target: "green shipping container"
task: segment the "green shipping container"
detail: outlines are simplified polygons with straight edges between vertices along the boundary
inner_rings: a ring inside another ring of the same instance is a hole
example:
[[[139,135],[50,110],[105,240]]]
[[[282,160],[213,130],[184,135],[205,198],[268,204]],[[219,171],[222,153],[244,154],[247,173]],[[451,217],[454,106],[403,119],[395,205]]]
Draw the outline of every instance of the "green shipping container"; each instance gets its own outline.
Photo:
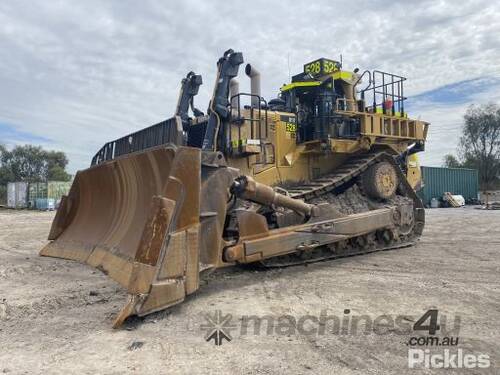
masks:
[[[54,181],[50,181],[48,182],[29,183],[29,188],[28,199],[30,208],[38,208],[36,204],[37,200],[47,199],[56,201],[56,207],[60,200],[63,195],[67,195],[71,186],[72,182]]]
[[[423,187],[418,193],[425,206],[429,206],[432,198],[440,199],[446,191],[456,195],[462,195],[466,201],[478,198],[479,185],[478,178],[478,171],[474,169],[455,168],[429,167],[421,166],[423,183]]]

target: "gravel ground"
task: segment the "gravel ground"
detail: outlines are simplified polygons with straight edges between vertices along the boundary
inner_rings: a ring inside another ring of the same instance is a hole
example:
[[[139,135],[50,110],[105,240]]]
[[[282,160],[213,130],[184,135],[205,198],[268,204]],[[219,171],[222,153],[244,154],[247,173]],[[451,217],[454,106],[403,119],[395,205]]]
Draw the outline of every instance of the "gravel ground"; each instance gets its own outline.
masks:
[[[124,303],[125,293],[102,273],[87,266],[70,261],[39,257],[37,253],[44,243],[54,213],[0,210],[0,372],[12,374],[47,374],[199,373],[262,374],[289,373],[298,374],[445,373],[442,369],[408,369],[408,352],[410,348],[429,349],[430,353],[443,353],[444,347],[412,347],[407,345],[412,336],[429,336],[425,331],[410,331],[413,324],[426,310],[438,308],[441,328],[435,335],[459,337],[458,346],[448,348],[453,353],[488,354],[490,361],[490,368],[453,370],[446,373],[498,373],[500,357],[500,211],[485,211],[466,208],[428,210],[425,233],[417,246],[304,266],[270,270],[230,269],[210,275],[197,293],[182,304],[166,311],[128,321],[122,329],[110,329],[114,315]],[[213,314],[218,310],[232,317],[231,341],[218,346],[205,340],[202,325],[206,324],[206,313]],[[251,314],[265,319],[259,336],[251,323],[246,333],[242,330]],[[377,326],[345,324],[336,332],[332,320],[378,321]],[[396,319],[410,328],[404,332],[390,325]]]

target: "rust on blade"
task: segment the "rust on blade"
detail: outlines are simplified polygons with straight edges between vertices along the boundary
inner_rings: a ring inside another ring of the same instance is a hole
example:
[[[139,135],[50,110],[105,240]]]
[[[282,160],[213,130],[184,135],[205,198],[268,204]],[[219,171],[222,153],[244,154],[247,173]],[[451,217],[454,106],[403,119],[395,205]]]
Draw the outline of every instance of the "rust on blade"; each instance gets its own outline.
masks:
[[[71,259],[86,263],[99,269],[126,288],[129,294],[128,301],[115,320],[114,326],[120,325],[128,316],[161,309],[182,301],[186,295],[198,289],[199,230],[201,175],[200,149],[185,147],[163,146],[125,156],[78,172],[68,196],[64,198],[53,222],[49,236],[50,243],[41,250],[40,255]]]
[[[143,232],[138,251],[135,258],[136,261],[146,264],[155,265],[157,262],[161,247],[164,240],[164,235],[168,229],[175,207],[175,201],[157,196],[153,196],[150,212],[150,216],[147,221]]]

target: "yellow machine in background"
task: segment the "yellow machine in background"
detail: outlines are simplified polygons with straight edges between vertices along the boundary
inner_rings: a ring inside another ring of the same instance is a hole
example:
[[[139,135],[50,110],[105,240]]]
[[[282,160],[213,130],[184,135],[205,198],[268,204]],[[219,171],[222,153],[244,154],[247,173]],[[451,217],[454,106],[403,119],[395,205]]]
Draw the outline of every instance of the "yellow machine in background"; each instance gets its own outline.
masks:
[[[303,71],[281,88],[278,97],[267,102],[260,93],[260,74],[250,63],[244,68],[251,81],[251,93],[239,93],[236,78],[244,56],[229,49],[217,62],[217,78],[207,115],[194,107],[194,98],[202,82],[201,76],[191,72],[183,80],[174,117],[106,144],[94,156],[91,167],[77,173],[71,191],[62,201],[49,234],[50,243],[41,251],[41,255],[79,260],[102,270],[128,290],[129,299],[115,320],[116,327],[131,315],[144,315],[178,303],[199,288],[201,277],[210,270],[255,261],[267,267],[284,266],[413,245],[423,231],[424,209],[414,190],[419,185],[420,175],[416,153],[423,151],[429,123],[409,118],[404,109],[404,77],[380,71],[345,71],[339,62],[323,58],[306,64]]]

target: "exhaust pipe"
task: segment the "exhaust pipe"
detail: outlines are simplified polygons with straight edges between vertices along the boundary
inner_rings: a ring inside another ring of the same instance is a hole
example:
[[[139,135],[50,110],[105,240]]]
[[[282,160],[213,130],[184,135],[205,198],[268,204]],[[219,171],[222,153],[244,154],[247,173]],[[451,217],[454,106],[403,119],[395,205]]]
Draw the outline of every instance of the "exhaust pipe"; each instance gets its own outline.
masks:
[[[239,95],[239,81],[234,78],[230,80],[229,87],[229,95],[231,103],[232,109],[236,109],[238,105],[238,98],[234,96]]]
[[[251,80],[251,94],[256,96],[251,98],[251,104],[253,108],[258,108],[260,103],[261,91],[260,72],[254,68],[251,64],[247,64],[245,68],[245,72],[247,76],[249,76]]]

